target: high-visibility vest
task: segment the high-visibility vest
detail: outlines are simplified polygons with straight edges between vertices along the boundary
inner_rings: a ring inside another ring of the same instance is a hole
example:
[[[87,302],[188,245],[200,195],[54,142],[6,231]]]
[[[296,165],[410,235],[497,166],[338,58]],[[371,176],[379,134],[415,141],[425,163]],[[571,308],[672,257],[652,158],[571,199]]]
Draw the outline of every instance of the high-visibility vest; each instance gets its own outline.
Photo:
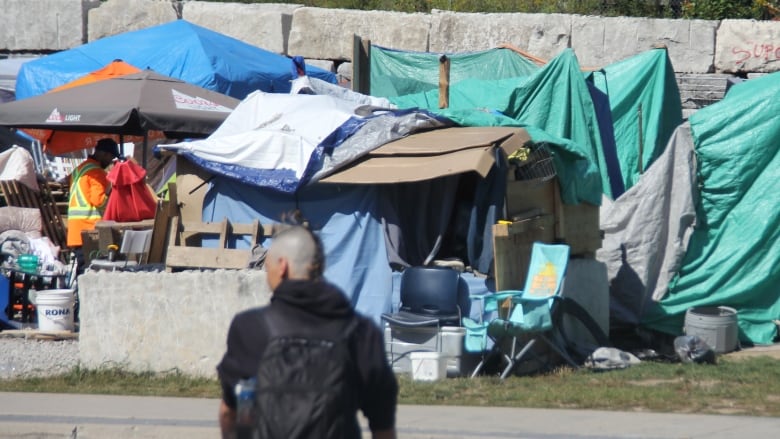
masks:
[[[97,169],[101,169],[97,164],[89,162],[85,162],[83,167],[79,167],[73,172],[69,202],[68,213],[68,219],[81,220],[100,220],[107,200],[100,206],[92,206],[88,201],[80,186],[79,181],[81,177],[88,172]]]

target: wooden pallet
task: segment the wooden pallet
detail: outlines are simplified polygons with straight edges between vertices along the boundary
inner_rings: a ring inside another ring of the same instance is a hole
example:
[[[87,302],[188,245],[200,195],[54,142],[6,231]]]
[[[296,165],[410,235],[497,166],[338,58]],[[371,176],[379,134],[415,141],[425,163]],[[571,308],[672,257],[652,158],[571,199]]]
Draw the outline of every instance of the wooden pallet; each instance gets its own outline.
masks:
[[[49,191],[48,186],[42,184],[42,190],[37,192],[18,181],[14,180],[0,180],[0,190],[8,206],[31,208],[35,208],[40,211],[42,220],[42,233],[51,240],[53,244],[60,247],[60,249],[65,249],[67,245],[66,240],[66,229],[57,205]]]
[[[240,269],[247,268],[251,253],[251,249],[241,249],[227,248],[229,241],[238,235],[250,236],[250,246],[258,243],[263,236],[271,236],[282,225],[262,225],[256,220],[250,224],[232,224],[226,219],[219,223],[185,222],[180,220],[178,216],[170,217],[169,240],[165,258],[166,270],[207,268],[216,269]],[[210,248],[205,248],[200,245],[204,236],[220,237],[218,247]]]

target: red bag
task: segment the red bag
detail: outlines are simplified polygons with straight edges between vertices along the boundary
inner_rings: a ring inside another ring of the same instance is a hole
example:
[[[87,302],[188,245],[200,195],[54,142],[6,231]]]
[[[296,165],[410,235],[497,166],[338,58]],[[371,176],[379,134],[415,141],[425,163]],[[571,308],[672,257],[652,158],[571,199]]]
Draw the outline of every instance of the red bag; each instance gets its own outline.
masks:
[[[113,185],[103,217],[104,220],[111,220],[119,222],[132,222],[155,218],[156,201],[145,181],[146,171],[134,161],[130,160],[116,163],[107,176],[108,181]]]

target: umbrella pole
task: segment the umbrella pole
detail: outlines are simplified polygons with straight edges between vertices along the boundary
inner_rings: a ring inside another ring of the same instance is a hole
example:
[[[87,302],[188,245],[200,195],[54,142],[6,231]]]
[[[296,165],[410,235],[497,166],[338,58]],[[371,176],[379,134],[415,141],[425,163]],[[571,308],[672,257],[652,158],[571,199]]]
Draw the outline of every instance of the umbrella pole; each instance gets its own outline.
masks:
[[[119,142],[120,154],[123,158],[125,154],[124,148],[124,144],[123,135],[121,134],[119,134]]]
[[[148,131],[144,131],[143,141],[142,162],[142,166],[145,170],[146,169],[147,163],[147,157],[148,135]]]

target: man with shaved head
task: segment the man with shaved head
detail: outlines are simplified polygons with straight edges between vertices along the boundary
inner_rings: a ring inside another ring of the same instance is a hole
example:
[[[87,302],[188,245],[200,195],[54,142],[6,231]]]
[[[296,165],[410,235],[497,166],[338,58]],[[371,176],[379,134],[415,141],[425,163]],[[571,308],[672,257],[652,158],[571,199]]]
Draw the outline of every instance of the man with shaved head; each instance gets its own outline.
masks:
[[[395,438],[395,414],[398,388],[395,377],[387,361],[382,333],[373,321],[356,313],[344,293],[323,278],[324,255],[321,243],[317,236],[304,227],[292,226],[274,236],[264,262],[268,285],[274,291],[269,305],[244,311],[236,315],[231,323],[227,339],[227,351],[217,368],[223,393],[219,416],[223,437],[234,437],[236,429],[236,399],[234,389],[240,379],[258,378],[257,396],[259,419],[255,438],[361,438],[357,416],[358,409],[365,415],[374,439]]]

